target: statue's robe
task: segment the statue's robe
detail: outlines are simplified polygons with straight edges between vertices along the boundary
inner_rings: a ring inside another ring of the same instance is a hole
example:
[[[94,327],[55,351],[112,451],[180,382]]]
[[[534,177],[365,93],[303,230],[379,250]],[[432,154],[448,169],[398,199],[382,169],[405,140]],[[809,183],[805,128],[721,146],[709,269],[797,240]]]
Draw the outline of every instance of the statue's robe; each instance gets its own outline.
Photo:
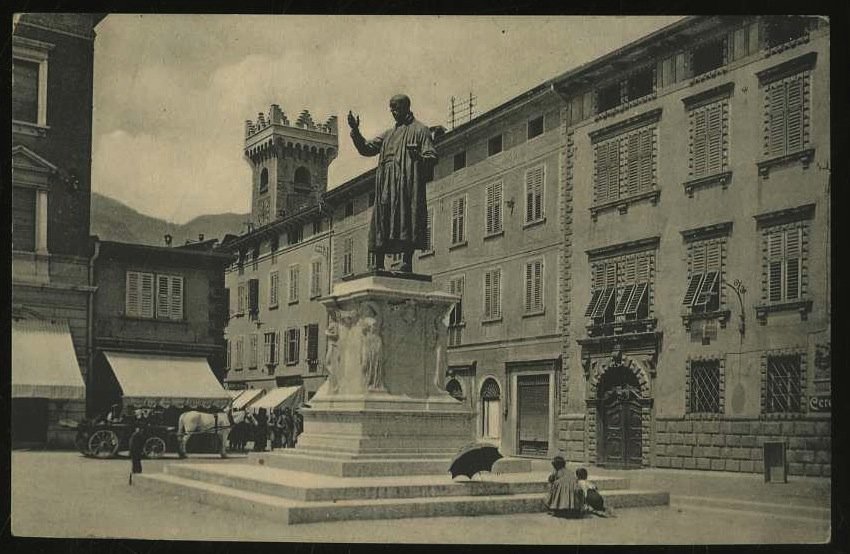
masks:
[[[357,131],[353,129],[351,135],[359,154],[366,156],[374,156],[380,154],[379,163],[376,173],[375,198],[369,235],[369,250],[393,253],[416,249],[427,249],[427,219],[426,184],[431,178],[431,172],[438,157],[431,138],[430,129],[415,119],[411,112],[407,119],[369,142]],[[419,145],[420,159],[414,160],[405,146],[409,144]]]

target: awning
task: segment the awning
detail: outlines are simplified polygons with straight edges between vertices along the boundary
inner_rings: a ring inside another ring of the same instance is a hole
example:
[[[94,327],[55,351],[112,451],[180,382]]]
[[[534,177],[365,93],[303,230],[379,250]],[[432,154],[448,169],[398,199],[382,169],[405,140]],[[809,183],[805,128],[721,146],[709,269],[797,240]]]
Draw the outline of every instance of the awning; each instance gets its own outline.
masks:
[[[233,399],[232,409],[239,410],[245,409],[254,402],[265,394],[265,389],[247,389],[240,391],[240,395]]]
[[[67,322],[59,322],[31,319],[22,319],[12,321],[12,398],[39,398],[84,400],[87,394]]]
[[[250,405],[250,409],[256,414],[260,408],[265,408],[269,413],[278,408],[289,407],[293,409],[300,407],[303,402],[304,396],[304,389],[301,385],[291,387],[281,387],[268,390],[264,396]]]
[[[105,352],[106,357],[121,388],[125,406],[198,407],[224,409],[230,404],[233,397],[220,385],[204,357],[161,356],[149,354]]]
[[[227,389],[227,392],[231,397],[234,400],[240,396],[241,396],[244,391],[242,390],[233,390]]]

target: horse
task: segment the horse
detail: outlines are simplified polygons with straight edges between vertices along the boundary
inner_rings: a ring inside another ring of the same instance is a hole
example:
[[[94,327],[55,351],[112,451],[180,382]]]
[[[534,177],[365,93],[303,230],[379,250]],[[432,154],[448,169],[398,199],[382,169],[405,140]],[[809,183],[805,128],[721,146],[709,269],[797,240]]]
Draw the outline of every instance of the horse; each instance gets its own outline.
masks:
[[[222,459],[227,457],[227,442],[228,436],[233,426],[238,424],[245,420],[246,410],[234,410],[228,407],[227,411],[208,413],[196,411],[188,411],[180,415],[178,422],[178,452],[181,459],[186,457],[186,445],[191,435],[201,433],[213,432],[219,436],[221,447],[220,455]]]

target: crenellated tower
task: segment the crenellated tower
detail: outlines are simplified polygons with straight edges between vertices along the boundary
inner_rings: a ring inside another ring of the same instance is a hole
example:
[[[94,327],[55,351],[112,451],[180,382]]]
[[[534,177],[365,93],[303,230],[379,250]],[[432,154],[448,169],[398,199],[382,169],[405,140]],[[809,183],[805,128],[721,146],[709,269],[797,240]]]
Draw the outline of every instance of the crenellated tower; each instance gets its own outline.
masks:
[[[245,155],[252,168],[252,199],[251,220],[258,227],[302,209],[317,204],[321,195],[327,188],[328,167],[338,154],[338,129],[337,116],[332,116],[324,123],[315,124],[309,111],[303,110],[293,125],[278,104],[271,104],[268,114],[259,113],[256,121],[245,120]]]

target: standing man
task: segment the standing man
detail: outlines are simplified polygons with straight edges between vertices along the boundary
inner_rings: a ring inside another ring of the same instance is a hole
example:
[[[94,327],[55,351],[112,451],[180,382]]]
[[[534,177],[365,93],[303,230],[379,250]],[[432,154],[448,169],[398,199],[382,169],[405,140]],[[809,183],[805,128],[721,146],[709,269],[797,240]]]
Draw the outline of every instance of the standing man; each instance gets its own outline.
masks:
[[[135,473],[142,473],[142,465],[141,461],[144,453],[144,444],[147,437],[144,422],[136,421],[134,430],[129,439],[129,452],[131,460],[131,471],[128,484],[132,485],[132,475]]]
[[[376,172],[375,198],[369,235],[369,250],[374,254],[376,262],[375,269],[383,269],[385,253],[403,253],[401,271],[411,272],[413,251],[427,248],[426,229],[427,225],[426,184],[431,177],[431,170],[437,158],[429,128],[415,119],[410,109],[410,99],[406,95],[400,94],[391,98],[388,104],[396,125],[371,141],[367,141],[359,131],[360,117],[349,111],[348,120],[354,145],[360,154],[366,156],[380,155],[378,168]]]

